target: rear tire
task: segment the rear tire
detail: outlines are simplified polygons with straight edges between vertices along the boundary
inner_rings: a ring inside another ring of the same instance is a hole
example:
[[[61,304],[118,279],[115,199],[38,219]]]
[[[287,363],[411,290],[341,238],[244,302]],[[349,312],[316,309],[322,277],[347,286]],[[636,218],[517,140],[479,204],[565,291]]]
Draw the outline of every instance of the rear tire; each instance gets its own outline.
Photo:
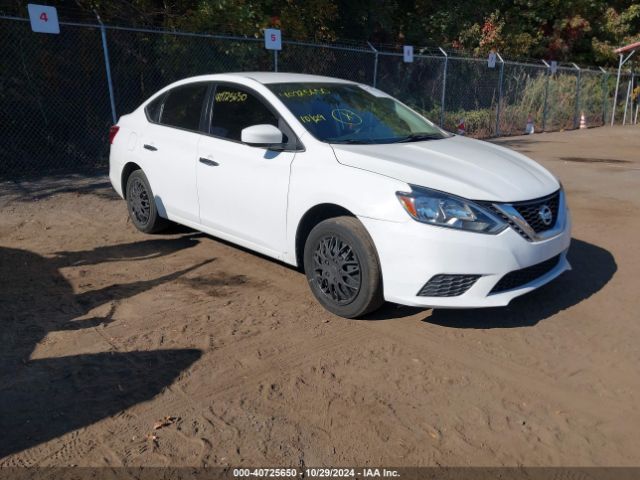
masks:
[[[169,225],[169,221],[161,217],[158,213],[155,199],[147,178],[142,170],[136,170],[130,174],[127,180],[126,195],[129,217],[136,228],[143,233],[155,233],[164,229]]]
[[[345,318],[357,318],[378,309],[384,302],[381,269],[373,241],[360,221],[354,217],[342,216],[325,220],[314,227],[306,240],[304,251],[304,268],[311,291],[322,306],[332,313]]]

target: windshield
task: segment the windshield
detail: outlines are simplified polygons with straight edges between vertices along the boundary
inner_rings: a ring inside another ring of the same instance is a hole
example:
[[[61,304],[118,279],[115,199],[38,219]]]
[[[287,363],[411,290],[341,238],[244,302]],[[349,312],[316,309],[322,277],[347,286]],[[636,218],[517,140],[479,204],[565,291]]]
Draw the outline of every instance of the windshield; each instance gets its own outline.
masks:
[[[330,143],[355,143],[368,144],[436,140],[450,136],[427,120],[406,107],[388,95],[371,87],[348,84],[332,83],[283,83],[267,85],[300,121],[311,134],[318,139]]]

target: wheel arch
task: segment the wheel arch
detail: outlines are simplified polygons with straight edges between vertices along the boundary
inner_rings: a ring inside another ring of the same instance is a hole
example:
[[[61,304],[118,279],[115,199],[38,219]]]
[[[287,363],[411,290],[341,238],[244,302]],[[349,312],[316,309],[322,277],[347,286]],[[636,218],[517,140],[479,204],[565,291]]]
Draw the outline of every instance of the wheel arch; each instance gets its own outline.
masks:
[[[121,181],[122,195],[125,200],[127,195],[126,189],[129,177],[134,171],[143,169],[140,166],[134,162],[128,162],[122,169],[121,177]]]
[[[297,266],[300,270],[304,270],[304,247],[307,239],[311,231],[316,225],[325,220],[341,216],[348,216],[356,218],[356,215],[344,207],[333,203],[323,203],[314,206],[307,210],[298,223],[296,231],[295,242],[295,257]]]

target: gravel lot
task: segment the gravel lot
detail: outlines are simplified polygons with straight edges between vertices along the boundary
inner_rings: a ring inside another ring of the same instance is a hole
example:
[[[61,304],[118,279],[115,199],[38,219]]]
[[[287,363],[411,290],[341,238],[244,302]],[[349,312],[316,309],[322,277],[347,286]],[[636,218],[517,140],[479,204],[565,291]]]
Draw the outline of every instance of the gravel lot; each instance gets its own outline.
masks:
[[[296,270],[199,233],[177,227],[167,235],[144,236],[127,221],[125,202],[116,197],[105,177],[58,177],[0,185],[0,466],[57,465],[266,466],[417,465],[640,465],[640,292],[638,236],[640,229],[640,129],[616,127],[497,139],[541,162],[563,180],[575,224],[570,260],[574,269],[549,285],[501,309],[466,311],[412,309],[389,305],[367,320],[348,321],[326,313],[312,298],[303,275]]]

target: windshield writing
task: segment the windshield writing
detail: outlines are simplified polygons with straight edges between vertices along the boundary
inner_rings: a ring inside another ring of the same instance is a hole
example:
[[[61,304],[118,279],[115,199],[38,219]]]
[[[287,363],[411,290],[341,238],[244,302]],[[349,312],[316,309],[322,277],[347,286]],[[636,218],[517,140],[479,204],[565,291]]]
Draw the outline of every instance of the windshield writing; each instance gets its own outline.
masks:
[[[445,138],[448,134],[386,94],[368,87],[366,90],[357,85],[330,83],[318,84],[287,83],[267,85],[300,121],[310,133],[320,140],[331,143],[387,143],[431,140]]]

